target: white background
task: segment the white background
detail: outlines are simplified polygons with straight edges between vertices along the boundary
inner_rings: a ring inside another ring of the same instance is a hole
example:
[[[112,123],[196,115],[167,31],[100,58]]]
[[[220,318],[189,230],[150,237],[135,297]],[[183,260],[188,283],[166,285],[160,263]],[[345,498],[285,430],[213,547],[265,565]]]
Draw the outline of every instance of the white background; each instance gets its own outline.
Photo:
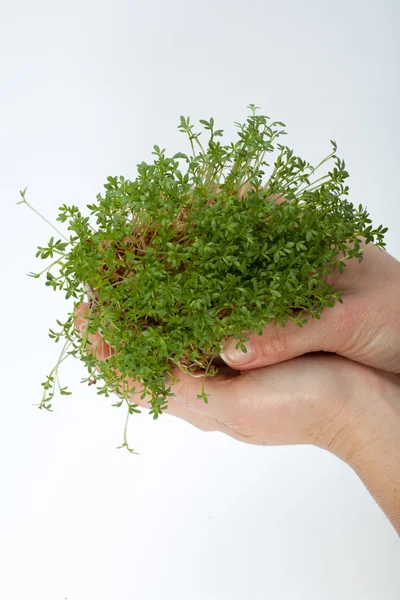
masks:
[[[181,113],[195,121],[213,116],[218,128],[224,129],[226,143],[237,139],[234,121],[245,122],[252,102],[266,115],[286,123],[289,134],[284,141],[313,163],[330,153],[330,139],[334,139],[350,173],[351,201],[367,205],[375,224],[388,224],[387,250],[400,259],[398,66],[400,5],[397,0],[211,1],[35,1],[1,0],[0,27],[1,348],[0,491],[0,597],[5,600],[331,600],[394,600],[400,597],[400,541],[389,523],[351,469],[330,454],[310,447],[250,447],[218,433],[206,434],[166,414],[155,423],[146,413],[131,418],[130,439],[140,457],[115,448],[121,442],[125,413],[78,381],[86,375],[81,364],[65,363],[63,378],[75,394],[55,400],[53,415],[31,406],[40,400],[41,383],[60,352],[46,334],[57,318],[63,318],[70,305],[40,281],[24,276],[42,265],[34,257],[37,245],[47,243],[52,231],[24,206],[16,206],[18,191],[28,185],[28,200],[54,222],[61,203],[84,205],[93,201],[110,174],[134,179],[139,161],[152,162],[153,143],[167,149],[167,155],[190,150],[186,136],[177,130]]]

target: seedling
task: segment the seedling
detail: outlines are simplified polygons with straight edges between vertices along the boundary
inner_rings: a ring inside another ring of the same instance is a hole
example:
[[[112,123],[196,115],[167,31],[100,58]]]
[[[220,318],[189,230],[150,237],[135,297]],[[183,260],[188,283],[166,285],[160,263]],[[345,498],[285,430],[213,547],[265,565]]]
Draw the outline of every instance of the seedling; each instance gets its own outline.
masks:
[[[262,333],[266,326],[285,326],[290,319],[302,328],[306,322],[304,312],[318,320],[324,308],[342,301],[341,293],[327,283],[327,277],[336,267],[341,274],[350,258],[362,259],[364,242],[384,247],[383,235],[388,230],[380,226],[374,229],[366,209],[349,203],[345,162],[336,156],[337,144],[332,140],[332,152],[314,167],[277,140],[286,133],[284,124],[256,113],[258,107],[250,103],[251,114],[244,125],[237,123],[239,140],[226,146],[219,142],[224,130],[215,128],[214,119],[199,121],[211,135],[205,149],[189,118],[180,117],[179,130],[189,136],[191,154],[179,152],[170,158],[155,144],[153,164],[139,163],[135,181],[119,176],[108,176],[103,194],[98,194],[85,216],[77,206],[60,206],[57,221],[66,225],[68,233],[57,232],[44,247],[38,247],[36,257],[52,261],[42,272],[29,274],[36,279],[44,275],[46,286],[71,298],[71,313],[48,333],[53,340],[64,343],[59,359],[43,383],[44,393],[38,408],[52,411],[52,400],[57,389],[63,395],[70,393],[59,381],[59,367],[68,356],[79,358],[86,366],[89,375],[83,381],[96,386],[100,395],[118,394],[119,400],[113,406],[127,406],[123,446],[133,453],[127,442],[128,416],[141,410],[132,401],[136,388],[127,383],[130,379],[142,385],[141,399],[150,394],[150,413],[156,420],[167,407],[176,369],[203,378],[203,387],[197,399],[207,402],[204,381],[219,372],[215,362],[227,338],[233,336],[242,350],[250,332]],[[111,349],[106,361],[97,354],[90,339],[97,332]],[[83,334],[75,328],[76,310],[85,300],[89,303],[85,311],[86,328]],[[320,168],[334,161],[331,170],[322,175]],[[21,202],[36,211],[27,201],[25,188]],[[264,159],[274,153],[272,166]]]

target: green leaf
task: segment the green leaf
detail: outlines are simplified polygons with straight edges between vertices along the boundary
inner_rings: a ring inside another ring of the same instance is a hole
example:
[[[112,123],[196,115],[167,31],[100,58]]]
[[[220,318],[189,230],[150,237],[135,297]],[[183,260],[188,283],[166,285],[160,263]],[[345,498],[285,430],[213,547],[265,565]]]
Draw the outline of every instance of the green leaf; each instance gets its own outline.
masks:
[[[70,355],[82,361],[88,373],[84,381],[106,398],[113,396],[113,406],[127,405],[123,446],[133,453],[127,441],[127,417],[141,411],[132,398],[146,399],[151,417],[156,420],[167,410],[177,369],[191,375],[199,368],[202,382],[219,371],[209,360],[220,352],[227,338],[234,336],[238,347],[245,350],[245,332],[261,333],[266,325],[284,327],[292,320],[301,328],[305,323],[303,313],[319,320],[324,310],[343,299],[324,282],[335,267],[341,273],[351,258],[362,258],[361,238],[382,248],[387,228],[373,223],[366,209],[347,200],[345,160],[336,156],[336,142],[332,141],[333,152],[313,166],[281,142],[285,125],[257,112],[259,107],[249,103],[250,114],[242,123],[234,122],[238,129],[234,141],[223,140],[223,129],[215,129],[214,118],[199,120],[200,134],[189,117],[180,116],[179,130],[186,134],[183,149],[172,157],[154,143],[152,164],[139,162],[132,181],[120,175],[107,177],[103,190],[84,209],[64,204],[59,207],[57,221],[65,223],[69,239],[50,224],[54,233],[49,242],[32,250],[38,259],[47,261],[41,273],[28,273],[35,278],[43,277],[46,286],[62,293],[70,304],[67,318],[57,320],[58,330],[49,330],[49,337],[59,344],[60,353],[55,365],[42,384],[41,410],[51,411],[54,396],[70,394],[67,387],[61,387],[59,372]],[[85,328],[75,329],[75,311],[85,301]],[[201,140],[204,128],[211,132],[204,147]],[[274,194],[285,198],[281,205],[270,201]],[[239,198],[239,192],[246,184],[250,193]],[[202,388],[199,401],[211,402]],[[21,191],[22,202],[31,208]],[[263,160],[268,152],[271,160]]]

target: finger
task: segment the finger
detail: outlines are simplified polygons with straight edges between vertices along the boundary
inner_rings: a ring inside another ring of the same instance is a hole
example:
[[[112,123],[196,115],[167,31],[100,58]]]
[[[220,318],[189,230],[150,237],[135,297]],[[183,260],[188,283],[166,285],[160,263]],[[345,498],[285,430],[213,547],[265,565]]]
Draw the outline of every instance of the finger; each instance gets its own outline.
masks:
[[[114,354],[114,350],[103,338],[99,331],[94,334],[87,334],[87,338],[88,344],[87,348],[89,352],[95,355],[98,360],[105,360]],[[89,309],[89,305],[86,303],[81,303],[75,310],[75,328],[83,338],[85,334],[88,323],[87,318]]]
[[[216,419],[218,421],[223,421],[226,417],[229,406],[229,399],[234,393],[234,383],[241,377],[241,373],[237,372],[233,375],[227,374],[225,368],[219,368],[217,374],[213,376],[201,377],[195,377],[187,373],[179,372],[179,381],[173,385],[173,391],[175,394],[175,401],[181,405],[200,414]],[[212,396],[212,406],[205,402],[203,398],[198,398],[204,390],[207,396]]]
[[[275,326],[272,322],[263,330],[260,337],[255,331],[248,335],[250,339],[245,344],[247,349],[246,353],[236,348],[237,340],[230,338],[225,345],[221,357],[226,363],[233,368],[244,370],[267,366],[291,359],[307,353],[321,351],[340,353],[343,349],[343,341],[356,328],[356,315],[353,308],[354,302],[337,303],[334,307],[326,308],[321,319],[314,319],[307,313],[303,314],[304,318],[308,319],[307,323],[301,328],[290,320],[285,327]]]
[[[75,316],[75,320],[74,322],[75,328],[83,338],[87,325],[87,318],[89,310],[89,303],[83,302],[76,307],[74,311]]]
[[[87,302],[83,302],[76,306],[74,312],[76,319],[83,320],[86,318],[89,311],[89,305]]]
[[[165,414],[173,416],[185,421],[200,430],[206,432],[218,431],[219,429],[215,419],[199,414],[192,410],[183,406],[176,401],[169,399],[168,404],[168,408],[165,410]]]
[[[399,370],[398,360],[388,361],[388,347],[394,350],[390,353],[395,357],[397,344],[395,339],[399,329],[393,318],[397,313],[396,306],[391,304],[388,299],[395,296],[390,292],[390,286],[398,277],[398,262],[389,255],[372,244],[365,247],[362,263],[357,259],[350,260],[343,274],[332,273],[331,284],[342,289],[343,303],[336,303],[333,307],[325,308],[320,319],[313,319],[308,313],[303,313],[304,318],[309,319],[302,329],[290,320],[284,328],[270,323],[259,336],[255,333],[249,334],[248,352],[244,353],[235,349],[237,341],[231,338],[226,342],[221,356],[226,363],[233,368],[244,370],[267,366],[311,352],[322,351],[335,353],[376,368]],[[382,312],[383,298],[388,310]]]
[[[217,431],[216,423],[213,419],[197,414],[183,406],[172,397],[168,397],[167,400],[168,405],[164,412],[185,421],[197,428],[203,431]],[[99,361],[104,360],[113,354],[113,349],[106,343],[99,332],[95,334],[88,334],[88,341],[90,342],[88,349]],[[141,396],[144,387],[132,379],[128,379],[127,384],[130,389],[136,388],[129,401],[133,404],[136,404],[142,408],[151,409],[150,395],[146,395],[142,400]],[[75,327],[83,337],[87,326],[87,321],[83,316],[87,314],[88,304],[83,303],[75,309],[76,318]],[[177,369],[171,373],[178,379],[180,371]],[[100,372],[100,366],[96,369]]]
[[[201,382],[184,378],[177,397],[184,406],[203,416],[215,419],[219,431],[223,432],[240,441],[251,444],[268,445],[315,443],[319,437],[320,443],[329,438],[334,421],[339,422],[341,413],[350,400],[355,388],[352,363],[336,356],[319,354],[312,357],[302,357],[266,368],[243,372],[237,377],[227,381],[217,377],[207,378],[204,382],[204,390],[209,399],[207,404],[195,397],[202,387]]]

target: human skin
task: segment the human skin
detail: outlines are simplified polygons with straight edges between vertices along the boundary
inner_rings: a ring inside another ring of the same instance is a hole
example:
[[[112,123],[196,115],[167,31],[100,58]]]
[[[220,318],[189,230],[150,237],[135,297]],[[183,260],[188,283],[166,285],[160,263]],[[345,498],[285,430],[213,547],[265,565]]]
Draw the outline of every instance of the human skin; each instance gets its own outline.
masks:
[[[341,275],[336,269],[327,279],[334,289],[342,291],[343,303],[337,303],[331,308],[325,308],[321,320],[310,319],[304,327],[300,329],[292,320],[284,327],[266,327],[260,337],[255,333],[249,334],[252,351],[245,353],[239,351],[234,358],[229,355],[229,342],[224,346],[223,360],[233,368],[240,366],[241,370],[263,367],[314,351],[333,352],[363,364],[394,373],[400,373],[400,262],[385,251],[371,244],[365,245],[362,263],[357,259],[350,259]]]
[[[175,369],[172,373],[179,381],[170,384],[175,397],[168,398],[168,413],[185,420],[203,431],[220,431],[242,442],[259,445],[313,444],[331,452],[352,466],[400,535],[400,306],[397,298],[400,287],[400,263],[388,254],[371,245],[366,245],[363,262],[350,260],[343,274],[334,273],[329,277],[333,287],[342,290],[344,302],[324,310],[321,320],[311,320],[302,328],[288,324],[286,328],[267,327],[259,337],[256,333],[248,335],[254,347],[253,354],[238,353],[248,362],[236,362],[229,357],[227,343],[221,356],[229,367],[220,367],[218,375],[206,379],[192,376]],[[112,351],[99,335],[91,336],[93,350],[100,359],[106,359]],[[131,379],[129,387],[137,386],[131,401],[147,409],[150,396],[140,399],[142,387]],[[79,316],[75,324],[82,332],[87,322]],[[203,383],[209,402],[198,399]],[[86,305],[81,305],[78,310],[82,313]]]
[[[221,355],[226,364],[233,369],[240,369],[241,373],[278,364],[293,364],[298,356],[318,352],[333,353],[352,360],[351,369],[354,376],[352,400],[346,406],[342,428],[326,447],[351,465],[388,516],[396,529],[400,534],[400,303],[400,262],[389,254],[370,244],[365,246],[362,263],[354,259],[348,262],[343,274],[335,272],[328,278],[334,289],[343,290],[343,303],[324,310],[321,320],[309,320],[305,327],[299,328],[292,321],[284,328],[271,326],[264,329],[261,336],[254,333],[250,334],[246,353],[235,349],[236,341],[232,338],[228,340]],[[359,368],[362,364],[374,368],[364,369],[363,376]],[[359,421],[354,420],[354,409],[359,415]]]

